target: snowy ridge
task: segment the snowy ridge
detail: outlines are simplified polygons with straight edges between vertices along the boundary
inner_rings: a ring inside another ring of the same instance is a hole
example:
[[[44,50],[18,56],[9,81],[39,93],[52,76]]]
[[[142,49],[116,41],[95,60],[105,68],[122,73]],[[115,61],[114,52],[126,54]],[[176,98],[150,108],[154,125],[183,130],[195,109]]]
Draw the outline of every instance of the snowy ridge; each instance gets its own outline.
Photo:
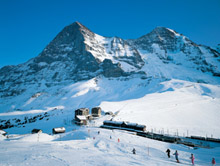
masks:
[[[134,74],[141,73],[146,77],[153,76],[170,79],[171,78],[187,80],[195,82],[204,82],[217,84],[219,79],[211,76],[220,76],[220,70],[219,66],[220,56],[219,52],[206,46],[199,46],[191,41],[186,37],[168,28],[158,27],[151,32],[137,39],[129,40],[124,40],[117,37],[107,38],[94,33],[77,21],[62,30],[46,47],[38,56],[23,64],[15,66],[6,66],[0,69],[0,84],[1,86],[0,97],[8,97],[22,94],[27,90],[27,86],[33,89],[37,87],[47,88],[53,86],[67,84],[83,80],[87,80],[102,75],[106,77],[127,77]],[[168,74],[167,70],[175,72]],[[151,70],[158,67],[161,69]],[[180,76],[175,76],[175,73]]]

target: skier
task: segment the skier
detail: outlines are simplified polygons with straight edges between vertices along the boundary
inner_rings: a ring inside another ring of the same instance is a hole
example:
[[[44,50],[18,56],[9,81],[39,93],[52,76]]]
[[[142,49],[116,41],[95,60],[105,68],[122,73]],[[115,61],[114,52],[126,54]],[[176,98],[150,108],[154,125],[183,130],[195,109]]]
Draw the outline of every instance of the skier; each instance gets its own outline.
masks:
[[[168,158],[170,158],[170,151],[171,153],[170,149],[167,149],[166,154],[167,152]]]
[[[120,140],[118,137],[118,142],[119,144]]]
[[[177,149],[173,155],[175,155],[175,156],[177,163],[180,163],[178,157],[179,153],[178,155]]]
[[[100,131],[98,131],[98,136],[100,133]]]
[[[132,151],[134,155],[135,153],[136,155],[136,151],[134,147]]]
[[[195,158],[193,154],[192,153],[190,158],[191,160],[193,166],[194,164],[194,162]]]
[[[212,166],[215,166],[216,163],[215,158],[212,158]]]

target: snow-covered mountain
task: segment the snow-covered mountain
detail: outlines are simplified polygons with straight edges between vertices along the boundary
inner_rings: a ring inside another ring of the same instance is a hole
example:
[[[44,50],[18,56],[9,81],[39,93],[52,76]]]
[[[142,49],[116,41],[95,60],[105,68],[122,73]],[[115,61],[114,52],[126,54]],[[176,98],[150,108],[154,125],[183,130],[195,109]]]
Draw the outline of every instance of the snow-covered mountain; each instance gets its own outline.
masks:
[[[41,127],[45,123],[50,123],[51,127],[55,124],[59,124],[63,122],[57,122],[56,116],[65,119],[73,116],[73,110],[80,107],[91,107],[100,105],[107,110],[115,111],[123,109],[121,104],[116,108],[111,106],[107,107],[103,103],[112,101],[117,102],[126,100],[141,99],[148,94],[168,92],[179,95],[178,91],[183,91],[185,95],[179,96],[195,96],[197,101],[197,95],[203,96],[201,101],[207,102],[206,97],[210,97],[210,101],[208,105],[213,112],[211,119],[215,118],[217,107],[219,106],[220,62],[220,53],[216,50],[204,45],[198,45],[190,40],[186,37],[170,29],[162,27],[157,27],[151,32],[137,39],[133,39],[125,40],[118,37],[104,37],[94,33],[77,21],[62,30],[46,47],[38,56],[22,64],[15,66],[6,66],[0,69],[0,119],[2,119],[0,124],[5,125],[8,119],[20,119],[15,123],[10,120],[10,130],[23,133],[25,130],[20,127],[25,124],[25,116],[36,116],[40,119],[38,115],[53,111],[56,113],[51,113],[52,118],[42,121]],[[198,103],[194,103],[185,108],[196,107]],[[34,126],[26,127],[28,131]],[[124,118],[131,120],[133,117],[131,113],[130,118]],[[183,103],[189,101],[182,98]],[[185,87],[190,87],[191,92]],[[164,100],[161,96],[157,99]],[[213,121],[212,126],[216,125]],[[62,110],[62,114],[58,110]],[[156,111],[152,109],[149,111]]]
[[[3,97],[18,95],[24,93],[28,86],[41,86],[50,87],[59,84],[63,84],[71,82],[76,82],[82,80],[88,80],[97,76],[102,75],[106,77],[115,77],[128,76],[139,73],[145,77],[175,78],[187,80],[217,83],[212,76],[220,76],[220,55],[217,51],[205,46],[199,46],[184,36],[168,28],[158,27],[151,32],[137,39],[126,40],[116,37],[107,38],[94,33],[80,23],[75,22],[62,30],[46,47],[38,56],[23,64],[15,66],[6,66],[0,69],[1,91],[0,96]]]
[[[193,149],[184,145],[164,143],[130,134],[128,132],[114,131],[98,128],[104,121],[112,118],[117,121],[125,121],[147,125],[147,131],[181,136],[192,135],[214,137],[220,137],[219,123],[220,119],[220,55],[219,46],[215,48],[197,44],[186,37],[168,28],[158,27],[151,32],[137,39],[124,40],[118,37],[104,37],[94,33],[77,21],[62,30],[46,47],[38,56],[22,64],[14,66],[6,66],[0,69],[0,128],[11,134],[7,137],[0,134],[0,165],[57,165],[162,165],[180,165],[174,162],[174,158],[168,159],[165,152],[168,147],[173,153],[176,149],[180,154],[181,165],[190,165],[190,156],[192,152],[196,157],[195,161],[197,165],[209,165],[212,158],[215,157],[218,164],[220,159],[219,154],[219,144],[213,144],[214,149]],[[72,123],[75,109],[86,107],[91,108],[99,105],[102,109],[102,117],[90,122],[87,127],[81,127]],[[51,135],[53,127],[66,127],[66,133],[58,135]],[[44,133],[38,134],[29,134],[35,128],[41,129]],[[104,112],[113,112],[115,116],[104,115]],[[135,147],[137,151],[136,155],[131,154],[131,150]]]

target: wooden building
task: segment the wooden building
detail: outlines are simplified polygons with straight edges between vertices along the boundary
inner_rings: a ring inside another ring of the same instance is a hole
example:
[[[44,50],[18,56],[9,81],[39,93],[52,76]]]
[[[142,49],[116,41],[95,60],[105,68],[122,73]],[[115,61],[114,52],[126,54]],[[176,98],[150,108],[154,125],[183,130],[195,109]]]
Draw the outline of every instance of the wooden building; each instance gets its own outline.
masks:
[[[75,120],[77,115],[78,117],[78,115],[81,116],[85,116],[87,118],[89,115],[89,108],[82,108],[75,110]]]
[[[34,129],[30,132],[33,134],[38,133],[42,133],[42,130],[40,129]]]
[[[64,127],[61,127],[57,128],[53,128],[52,130],[53,134],[56,134],[65,133],[65,128]]]
[[[77,115],[75,118],[75,123],[79,125],[87,125],[87,118],[85,116],[81,115]]]
[[[109,111],[110,112],[105,112],[105,115],[113,115],[113,112]]]
[[[8,133],[3,130],[0,130],[0,134],[4,136]]]
[[[101,108],[99,107],[96,107],[92,108],[92,109],[91,113],[93,117],[101,117]]]

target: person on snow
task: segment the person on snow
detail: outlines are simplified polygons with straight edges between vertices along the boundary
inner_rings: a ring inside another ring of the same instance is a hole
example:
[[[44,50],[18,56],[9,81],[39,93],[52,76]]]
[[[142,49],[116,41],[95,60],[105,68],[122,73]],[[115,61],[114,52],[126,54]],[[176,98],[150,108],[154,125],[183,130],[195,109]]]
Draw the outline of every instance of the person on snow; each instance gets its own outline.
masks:
[[[192,153],[190,158],[191,160],[193,166],[194,164],[194,162],[195,158],[193,154]]]
[[[168,158],[170,158],[170,151],[171,153],[170,149],[167,149],[166,154],[167,152]]]
[[[134,155],[135,153],[136,155],[136,149],[134,147],[132,151]]]
[[[179,153],[178,155],[177,149],[173,155],[175,155],[175,156],[177,163],[180,163],[178,157]]]
[[[212,166],[215,166],[216,163],[215,158],[212,158]]]

